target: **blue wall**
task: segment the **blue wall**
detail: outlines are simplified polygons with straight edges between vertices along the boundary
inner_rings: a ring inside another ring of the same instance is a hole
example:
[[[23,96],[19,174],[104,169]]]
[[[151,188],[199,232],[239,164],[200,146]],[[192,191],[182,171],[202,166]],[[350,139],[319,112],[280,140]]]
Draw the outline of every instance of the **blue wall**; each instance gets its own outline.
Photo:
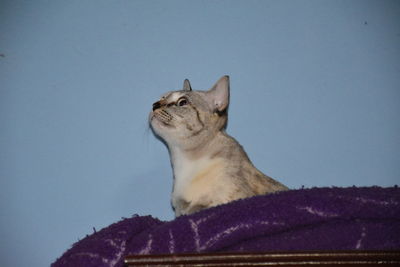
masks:
[[[184,78],[190,78],[194,89],[207,89],[222,75],[229,74],[231,78],[231,102],[228,132],[240,141],[257,167],[292,188],[319,186],[392,186],[400,181],[400,1],[127,1],[4,1],[0,3],[0,239],[0,266],[47,266],[80,238],[113,222],[133,214],[151,215],[167,220],[174,218],[169,202],[172,179],[167,149],[148,130],[147,116],[153,102],[166,91],[181,88]]]

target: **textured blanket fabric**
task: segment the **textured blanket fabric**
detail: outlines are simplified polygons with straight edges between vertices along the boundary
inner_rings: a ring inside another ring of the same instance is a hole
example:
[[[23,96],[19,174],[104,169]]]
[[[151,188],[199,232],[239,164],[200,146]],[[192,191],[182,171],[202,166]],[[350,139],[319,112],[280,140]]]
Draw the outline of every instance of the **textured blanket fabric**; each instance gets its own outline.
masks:
[[[116,223],[79,241],[51,266],[63,266],[123,266],[124,257],[130,254],[160,254],[206,252],[247,252],[311,250],[385,250],[400,249],[400,189],[396,187],[392,188],[381,188],[377,187],[353,188],[318,188],[294,190],[236,201],[228,204],[205,210],[189,216],[183,216],[169,222],[163,222],[148,216],[134,216]]]

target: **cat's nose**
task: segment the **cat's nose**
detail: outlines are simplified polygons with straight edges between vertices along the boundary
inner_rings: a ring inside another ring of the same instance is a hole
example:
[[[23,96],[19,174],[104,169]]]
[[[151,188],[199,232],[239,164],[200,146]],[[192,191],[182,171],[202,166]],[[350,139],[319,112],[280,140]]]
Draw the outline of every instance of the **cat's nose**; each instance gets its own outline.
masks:
[[[161,103],[159,101],[154,103],[153,104],[153,111],[154,111],[159,108],[161,107]]]

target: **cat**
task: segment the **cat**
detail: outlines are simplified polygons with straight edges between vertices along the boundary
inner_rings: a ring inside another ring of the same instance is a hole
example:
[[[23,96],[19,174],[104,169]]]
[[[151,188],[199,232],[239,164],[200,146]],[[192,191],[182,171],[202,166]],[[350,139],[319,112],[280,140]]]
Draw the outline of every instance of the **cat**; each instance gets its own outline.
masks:
[[[227,120],[230,90],[229,85],[229,76],[222,76],[210,90],[206,91],[192,90],[189,80],[184,80],[183,89],[169,92],[162,96],[160,100],[154,103],[149,116],[149,122],[154,133],[165,142],[168,148],[174,177],[174,181],[171,201],[176,216],[191,214],[200,210],[248,197],[280,191],[289,189],[287,187],[275,180],[265,175],[254,166],[239,143],[225,132]]]

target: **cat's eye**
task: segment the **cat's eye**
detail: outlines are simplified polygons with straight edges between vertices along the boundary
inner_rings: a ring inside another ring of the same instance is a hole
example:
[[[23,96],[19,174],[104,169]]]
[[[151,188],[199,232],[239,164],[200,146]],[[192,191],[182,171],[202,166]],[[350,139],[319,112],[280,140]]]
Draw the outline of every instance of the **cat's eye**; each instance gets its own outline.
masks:
[[[183,106],[188,104],[188,102],[186,98],[180,98],[177,102],[177,106]]]

